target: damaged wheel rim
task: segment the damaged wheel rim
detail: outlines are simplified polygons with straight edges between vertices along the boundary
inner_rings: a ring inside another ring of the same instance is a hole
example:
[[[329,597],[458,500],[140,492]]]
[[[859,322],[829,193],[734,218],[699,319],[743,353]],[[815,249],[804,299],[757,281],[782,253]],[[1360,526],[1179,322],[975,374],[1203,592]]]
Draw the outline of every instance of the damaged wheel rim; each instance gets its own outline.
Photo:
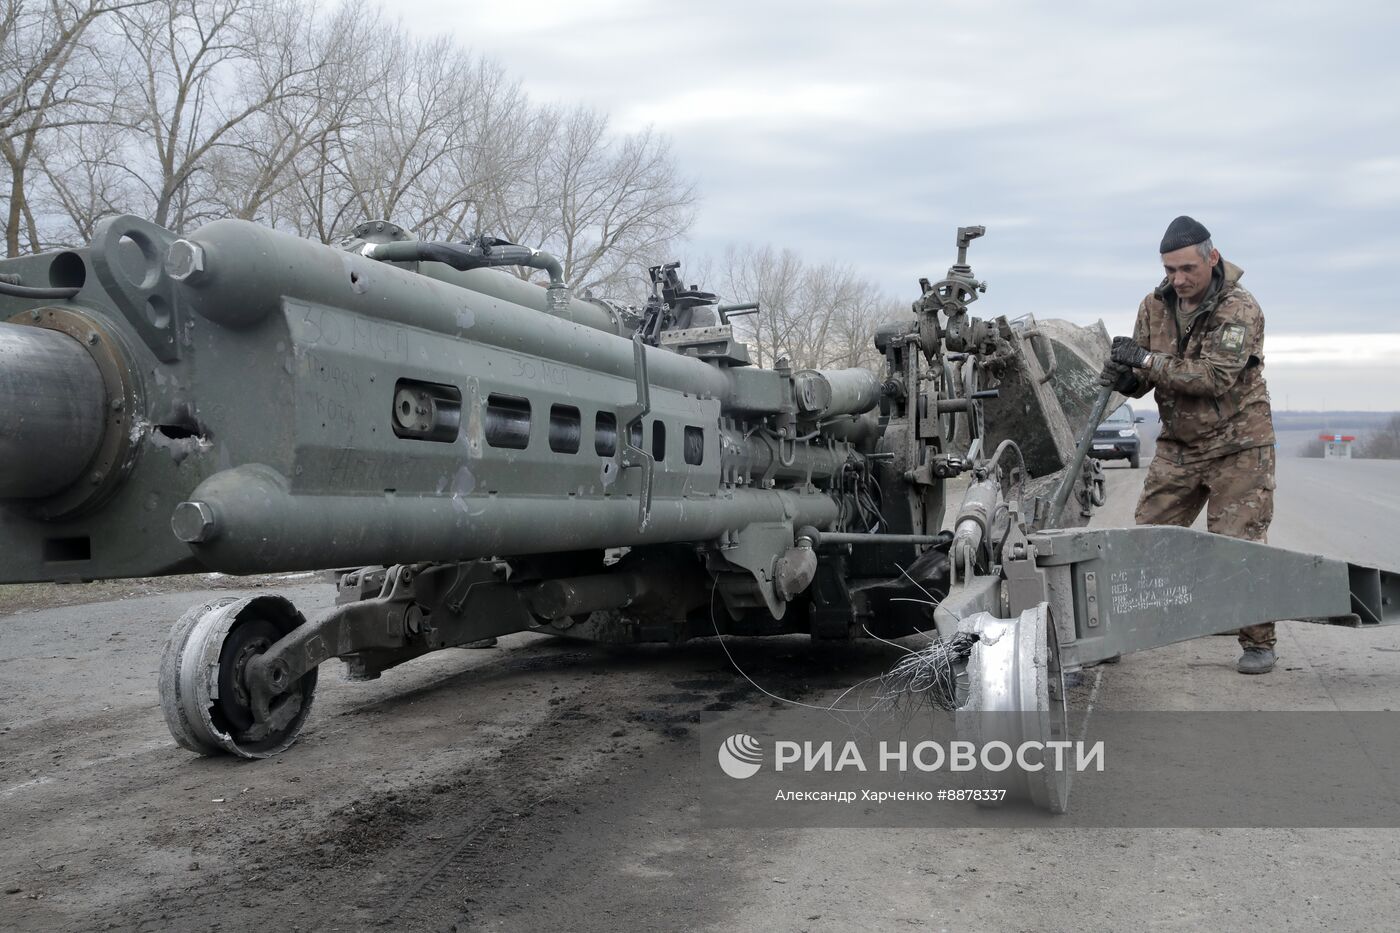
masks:
[[[976,632],[981,637],[967,664],[968,701],[957,715],[959,735],[981,747],[991,742],[1005,742],[1012,750],[1030,746],[1023,758],[1032,768],[1021,767],[1021,761],[1001,772],[978,771],[973,779],[980,788],[1005,790],[1009,799],[1027,800],[1035,806],[1058,814],[1067,811],[1070,788],[1070,771],[1056,766],[1046,742],[1068,742],[1070,734],[1056,633],[1047,605],[1043,603],[1013,619],[998,619],[984,612],[965,618],[962,628]]]
[[[162,659],[160,679],[161,706],[173,737],[185,748],[206,755],[225,753],[248,758],[264,758],[285,749],[296,739],[312,706],[317,674],[315,668],[271,700],[269,719],[261,722],[253,710],[246,679],[248,665],[303,621],[290,602],[278,596],[260,596],[238,600],[224,599],[194,607],[174,625]]]

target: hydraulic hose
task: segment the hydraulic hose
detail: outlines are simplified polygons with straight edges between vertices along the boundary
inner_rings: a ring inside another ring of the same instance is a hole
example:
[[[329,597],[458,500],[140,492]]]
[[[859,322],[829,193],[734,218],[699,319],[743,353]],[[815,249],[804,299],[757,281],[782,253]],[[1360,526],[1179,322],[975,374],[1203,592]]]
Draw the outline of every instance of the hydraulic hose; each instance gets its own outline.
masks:
[[[552,288],[567,288],[560,261],[547,253],[483,236],[476,242],[404,241],[385,243],[368,243],[360,250],[365,257],[388,262],[425,261],[440,262],[462,271],[478,268],[513,265],[541,269],[549,274]]]
[[[38,287],[26,286],[5,281],[0,277],[0,295],[22,298],[46,300],[67,300],[76,296],[82,290],[77,287]]]

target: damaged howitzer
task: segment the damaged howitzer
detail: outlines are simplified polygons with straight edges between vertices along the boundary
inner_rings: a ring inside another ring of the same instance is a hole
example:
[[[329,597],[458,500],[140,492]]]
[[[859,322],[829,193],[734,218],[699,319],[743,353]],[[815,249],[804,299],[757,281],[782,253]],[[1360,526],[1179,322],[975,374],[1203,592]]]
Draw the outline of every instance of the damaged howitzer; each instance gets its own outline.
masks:
[[[983,292],[965,257],[981,227],[959,229],[957,261],[939,283],[924,283],[910,319],[878,329],[883,371],[754,366],[729,317],[753,309],[683,284],[675,265],[652,269],[653,295],[642,310],[572,295],[557,259],[486,237],[467,243],[423,243],[387,221],[362,224],[337,249],[231,219],[212,222],[183,237],[129,216],[105,220],[89,247],[5,260],[0,288],[0,583],[214,572],[241,574],[341,567],[337,606],[305,617],[281,595],[221,600],[194,607],[174,625],[159,674],[162,706],[175,739],[192,751],[262,757],[289,746],[307,719],[319,663],[338,657],[361,679],[438,649],[525,630],[596,640],[673,642],[694,636],[800,633],[831,641],[927,631],[983,633],[966,660],[960,702],[972,708],[1032,710],[1050,730],[1063,715],[1060,673],[1110,656],[1250,623],[1304,616],[1370,624],[1393,620],[1396,578],[1366,568],[1176,528],[1082,529],[1104,487],[1094,461],[1073,470],[1065,527],[1048,527],[1049,507],[1094,399],[1107,333],[1052,321],[972,318],[968,308]],[[1021,789],[1051,808],[1062,808],[1065,787],[1043,778]],[[544,270],[547,289],[489,267],[510,264]],[[1224,573],[1249,561],[1246,579]]]

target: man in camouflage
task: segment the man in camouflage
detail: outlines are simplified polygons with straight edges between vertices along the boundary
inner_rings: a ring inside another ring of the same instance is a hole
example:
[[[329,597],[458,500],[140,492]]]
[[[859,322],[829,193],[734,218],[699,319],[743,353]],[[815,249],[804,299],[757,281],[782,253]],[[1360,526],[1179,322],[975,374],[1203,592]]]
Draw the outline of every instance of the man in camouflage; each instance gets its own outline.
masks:
[[[1264,317],[1255,297],[1238,284],[1243,270],[1221,258],[1204,226],[1184,215],[1171,222],[1159,248],[1167,277],[1141,302],[1132,338],[1115,337],[1110,359],[1099,380],[1134,399],[1153,389],[1163,425],[1135,515],[1137,524],[1191,525],[1204,505],[1209,532],[1263,542],[1272,517],[1275,482],[1275,442],[1269,398],[1263,372]],[[1237,635],[1244,651],[1236,667],[1241,673],[1266,674],[1275,664],[1273,623],[1242,628]]]

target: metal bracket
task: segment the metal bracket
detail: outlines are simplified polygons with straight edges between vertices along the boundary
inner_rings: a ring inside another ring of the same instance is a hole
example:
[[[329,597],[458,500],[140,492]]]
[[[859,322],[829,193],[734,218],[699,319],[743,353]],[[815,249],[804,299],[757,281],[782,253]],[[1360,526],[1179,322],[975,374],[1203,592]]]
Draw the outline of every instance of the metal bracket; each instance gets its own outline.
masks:
[[[753,583],[772,617],[779,620],[784,616],[787,604],[777,593],[774,583],[776,561],[793,545],[794,540],[791,522],[765,522],[750,524],[736,532],[731,546],[721,548],[719,552],[725,561],[749,572],[752,576]]]
[[[1039,339],[1047,361],[1044,367],[1044,372],[1038,376],[1037,382],[1043,384],[1050,381],[1058,370],[1058,361],[1053,341],[1039,329],[1038,325],[1033,315],[1028,313],[1017,321],[1024,322],[1020,329],[1020,334],[1033,349],[1035,340]]]
[[[1013,614],[1019,614],[1046,601],[1046,586],[1043,572],[1036,566],[1036,551],[1033,545],[1026,545],[1021,555],[1007,560],[1003,563],[1003,574],[1009,611]]]
[[[758,438],[772,450],[767,468],[760,479],[759,483],[762,488],[770,488],[772,484],[782,458],[782,437],[773,438],[759,433]],[[783,461],[783,466],[790,465],[790,462]]]
[[[624,470],[636,468],[641,469],[641,482],[638,527],[638,531],[645,531],[649,524],[653,487],[655,461],[645,449],[631,442],[633,423],[641,424],[641,419],[651,411],[646,346],[640,333],[633,336],[635,378],[637,393],[636,404],[619,407],[618,416],[622,442],[619,446],[619,467]]]
[[[1086,595],[1086,622],[1088,627],[1095,628],[1099,626],[1099,613],[1097,575],[1095,571],[1087,571],[1084,575],[1084,591]]]
[[[858,621],[857,598],[849,586],[848,559],[844,553],[838,553],[828,557],[820,562],[811,589],[812,607],[810,617],[810,632],[813,639],[850,639],[857,630]]]
[[[90,261],[99,281],[139,335],[160,361],[171,362],[179,359],[181,354],[178,336],[181,328],[181,310],[176,304],[174,290],[164,267],[167,250],[176,237],[168,230],[133,216],[123,215],[105,219],[97,225],[90,249]]]

